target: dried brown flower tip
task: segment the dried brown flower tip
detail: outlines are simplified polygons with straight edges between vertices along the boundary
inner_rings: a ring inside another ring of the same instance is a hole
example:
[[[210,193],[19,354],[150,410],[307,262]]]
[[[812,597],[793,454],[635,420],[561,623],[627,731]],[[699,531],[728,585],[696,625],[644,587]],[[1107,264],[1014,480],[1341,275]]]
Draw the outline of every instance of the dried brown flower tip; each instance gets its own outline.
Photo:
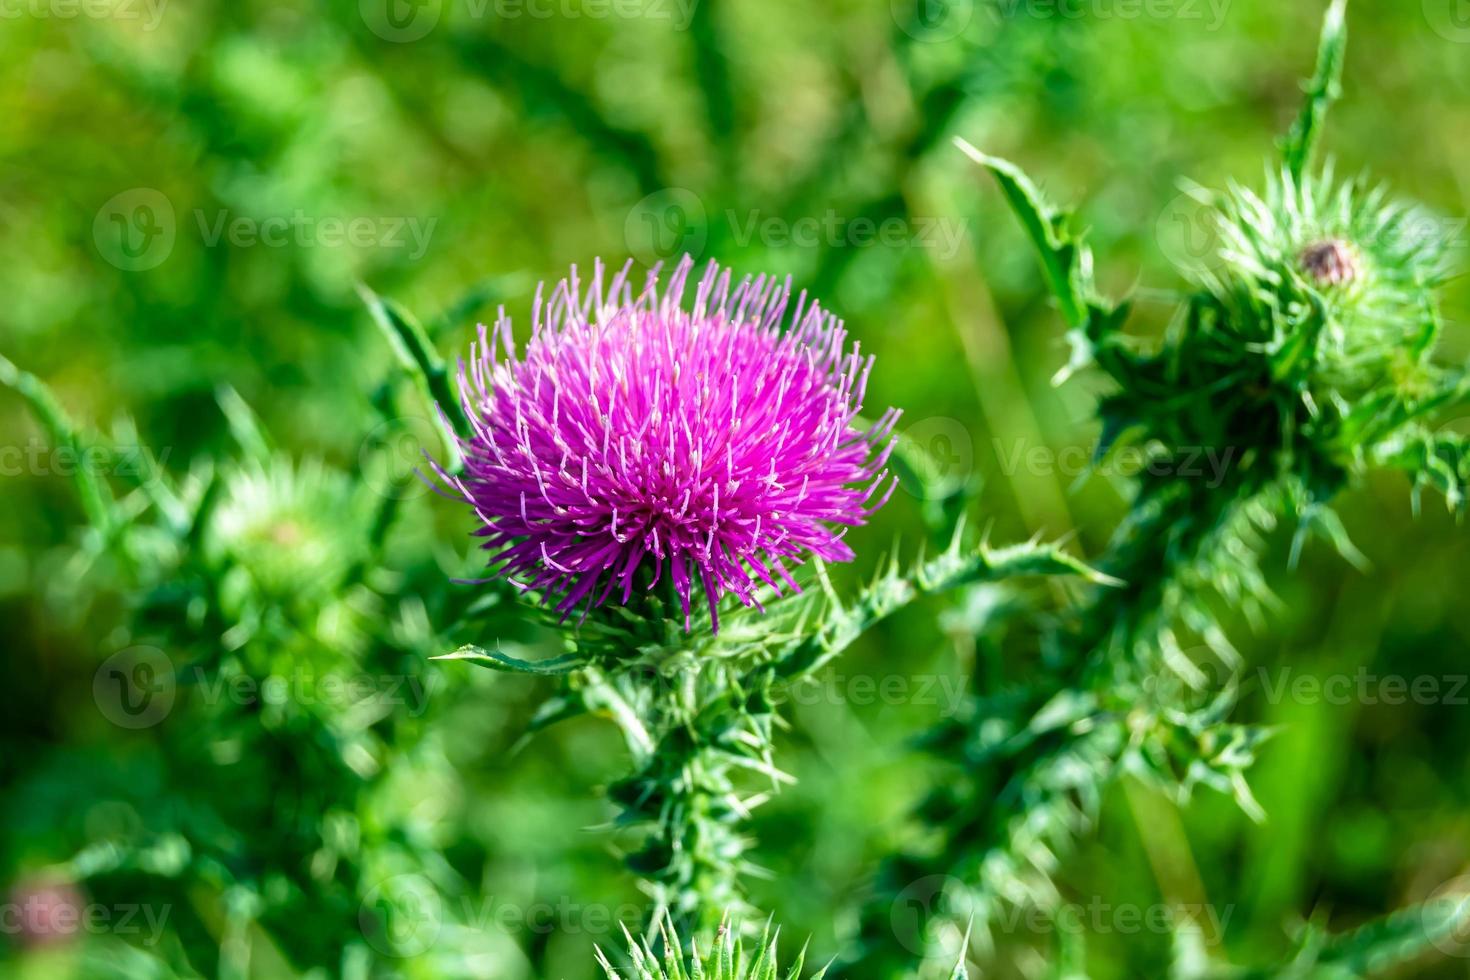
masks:
[[[1318,286],[1337,286],[1350,283],[1358,278],[1361,272],[1360,262],[1356,252],[1348,242],[1340,239],[1331,239],[1313,244],[1303,250],[1299,260],[1302,271]]]

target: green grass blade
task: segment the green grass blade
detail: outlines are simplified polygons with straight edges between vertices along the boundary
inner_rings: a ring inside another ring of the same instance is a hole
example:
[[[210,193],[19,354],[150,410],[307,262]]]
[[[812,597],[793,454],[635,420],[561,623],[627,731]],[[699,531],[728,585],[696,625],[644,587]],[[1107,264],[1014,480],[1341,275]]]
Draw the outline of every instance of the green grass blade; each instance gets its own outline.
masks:
[[[1341,79],[1346,47],[1347,35],[1345,12],[1347,0],[1332,0],[1322,28],[1316,71],[1306,90],[1306,101],[1300,114],[1282,143],[1284,161],[1290,173],[1300,181],[1309,164],[1328,110],[1341,94]]]

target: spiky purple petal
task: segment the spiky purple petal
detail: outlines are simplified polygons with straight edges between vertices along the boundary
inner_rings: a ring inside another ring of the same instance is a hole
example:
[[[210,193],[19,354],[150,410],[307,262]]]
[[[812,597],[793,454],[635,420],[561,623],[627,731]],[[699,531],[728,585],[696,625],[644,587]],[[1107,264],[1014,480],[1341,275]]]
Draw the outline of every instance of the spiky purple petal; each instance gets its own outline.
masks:
[[[648,589],[667,574],[688,622],[691,592],[697,584],[705,593],[716,629],[716,604],[726,592],[753,606],[757,584],[798,589],[788,567],[812,555],[834,562],[853,557],[841,535],[881,506],[893,488],[883,472],[898,411],[890,410],[864,432],[855,427],[872,361],[848,343],[841,321],[801,294],[785,328],[790,286],[767,275],[738,282],[712,262],[699,283],[691,311],[681,302],[693,261],[686,257],[675,269],[662,297],[655,268],[636,299],[628,282],[629,263],[604,287],[600,261],[584,294],[575,270],[552,290],[549,302],[537,290],[532,336],[519,356],[503,309],[493,329],[482,328],[459,378],[472,435],[460,441],[465,463],[461,476],[441,475],[478,514],[483,545],[502,574],[526,589],[554,598],[561,614],[632,597],[640,567],[649,568]]]

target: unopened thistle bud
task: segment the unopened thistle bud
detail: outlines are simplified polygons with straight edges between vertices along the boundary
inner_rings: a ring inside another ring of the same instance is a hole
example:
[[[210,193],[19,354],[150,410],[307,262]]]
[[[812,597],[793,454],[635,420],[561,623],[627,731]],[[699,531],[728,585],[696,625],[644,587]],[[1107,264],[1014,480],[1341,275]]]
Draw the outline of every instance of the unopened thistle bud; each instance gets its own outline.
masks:
[[[1351,244],[1344,240],[1335,238],[1317,242],[1304,249],[1299,256],[1299,268],[1318,287],[1332,287],[1350,284],[1359,278],[1361,271],[1359,257]]]
[[[1386,191],[1359,181],[1337,182],[1329,170],[1300,178],[1284,171],[1270,176],[1263,193],[1234,188],[1223,209],[1222,251],[1228,259],[1220,277],[1206,286],[1230,306],[1241,329],[1263,324],[1281,328],[1283,337],[1301,329],[1312,329],[1315,340],[1310,371],[1314,379],[1342,393],[1359,393],[1376,385],[1393,366],[1422,359],[1428,348],[1423,342],[1424,312],[1433,306],[1433,293],[1447,275],[1445,236],[1423,233],[1440,225],[1419,209],[1393,200]],[[1317,315],[1324,319],[1316,328],[1309,321]],[[1304,287],[1318,294],[1314,299],[1303,295]]]

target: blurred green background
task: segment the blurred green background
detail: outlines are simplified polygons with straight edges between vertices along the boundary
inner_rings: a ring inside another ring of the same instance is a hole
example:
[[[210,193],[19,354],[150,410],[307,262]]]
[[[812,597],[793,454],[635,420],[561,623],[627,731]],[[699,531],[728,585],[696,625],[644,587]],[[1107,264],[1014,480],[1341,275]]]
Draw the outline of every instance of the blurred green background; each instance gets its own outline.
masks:
[[[1031,257],[1000,196],[949,143],[954,134],[1025,165],[1055,198],[1080,205],[1108,288],[1140,290],[1139,332],[1158,331],[1189,268],[1209,258],[1209,229],[1179,181],[1255,183],[1298,103],[1324,5],[1256,0],[886,0],[792,4],[765,0],[231,0],[0,0],[0,354],[47,381],[77,421],[108,431],[123,414],[169,471],[235,450],[215,390],[235,388],[286,452],[356,472],[382,416],[372,396],[395,362],[355,292],[360,282],[419,313],[449,358],[466,351],[476,321],[502,302],[524,329],[536,281],[603,260],[650,262],[686,251],[751,272],[788,272],[839,312],[876,361],[869,403],[903,407],[905,429],[944,459],[943,479],[982,486],[972,514],[998,542],[1075,533],[1079,554],[1097,554],[1122,510],[1124,482],[1083,475],[1067,448],[1093,445],[1091,380],[1051,386],[1067,352]],[[1221,920],[1216,950],[1245,962],[1279,957],[1304,918],[1343,928],[1430,895],[1470,871],[1470,611],[1465,531],[1432,500],[1415,521],[1405,480],[1387,475],[1355,490],[1343,505],[1346,524],[1373,567],[1360,574],[1321,546],[1288,572],[1283,528],[1267,562],[1282,606],[1264,629],[1236,621],[1232,634],[1249,664],[1241,718],[1282,725],[1252,779],[1267,820],[1255,825],[1224,798],[1204,795],[1184,810],[1134,787],[1109,799],[1099,833],[1063,876],[1072,898],[1130,907],[1202,902]],[[191,784],[256,802],[243,831],[267,840],[290,815],[273,762],[206,755],[196,771],[159,745],[188,738],[186,714],[139,733],[111,724],[94,696],[94,674],[122,645],[130,587],[115,568],[75,560],[82,517],[71,483],[21,399],[0,390],[0,609],[3,615],[0,888],[19,888],[125,825],[173,821]],[[434,746],[432,776],[386,787],[465,877],[473,956],[403,971],[423,976],[591,977],[593,944],[618,945],[613,922],[642,901],[615,857],[596,789],[622,774],[623,753],[610,726],[585,718],[521,740],[547,684],[423,662],[429,643],[403,672],[426,683],[434,709],[392,737]],[[757,812],[758,855],[771,876],[751,882],[751,898],[824,959],[843,948],[878,860],[913,833],[903,818],[932,773],[906,745],[944,710],[976,651],[929,606],[894,619],[833,665],[827,684],[795,706],[782,760],[800,781]],[[1329,123],[1328,149],[1344,172],[1367,169],[1459,225],[1470,207],[1470,8],[1461,0],[1354,4],[1345,96]],[[463,509],[428,494],[410,494],[385,562],[401,575],[395,601],[473,590],[444,580],[475,565]],[[163,906],[185,945],[219,943],[221,894],[159,890],[142,874],[91,900]],[[1109,922],[1087,934],[1089,972],[1110,978],[1160,975],[1170,937]],[[147,937],[102,927],[78,943],[39,944],[7,928],[0,973],[88,976],[78,946]],[[927,535],[920,494],[905,492],[854,539],[860,557],[845,582],[871,570],[897,536],[910,554]],[[284,938],[282,959],[255,956],[252,976],[328,963],[348,938],[324,933],[314,961]],[[1446,357],[1464,359],[1470,291],[1458,280],[1447,295]],[[393,449],[405,467],[433,431],[410,394]],[[1348,697],[1280,697],[1279,683],[1301,676],[1354,678]],[[1403,975],[1470,976],[1469,945]],[[1432,679],[1435,695],[1382,697],[1384,678]],[[1026,636],[1007,644],[1028,670]]]

